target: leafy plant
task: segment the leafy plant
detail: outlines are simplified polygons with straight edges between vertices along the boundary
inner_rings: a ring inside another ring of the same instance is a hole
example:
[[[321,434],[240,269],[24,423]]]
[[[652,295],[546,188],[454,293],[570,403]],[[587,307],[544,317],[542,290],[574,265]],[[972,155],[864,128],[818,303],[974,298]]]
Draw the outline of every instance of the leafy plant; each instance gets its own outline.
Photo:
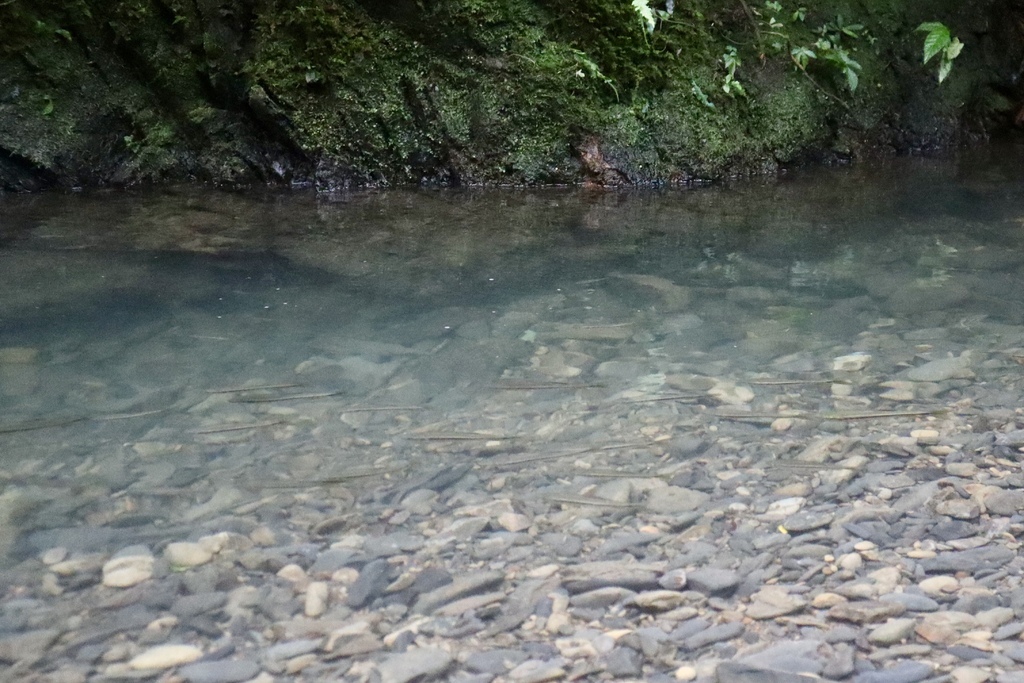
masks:
[[[572,52],[578,67],[574,73],[576,77],[581,78],[589,77],[600,81],[610,87],[614,93],[617,101],[619,101],[619,94],[614,81],[607,76],[601,71],[600,67],[583,52],[579,50],[573,49]]]
[[[951,71],[953,61],[961,52],[964,44],[957,38],[951,35],[950,29],[941,22],[924,22],[915,30],[925,33],[923,52],[923,63],[927,64],[937,55],[941,56],[937,74],[938,82],[942,83]]]
[[[726,74],[723,80],[722,90],[731,97],[741,96],[746,98],[746,92],[743,86],[736,77],[736,71],[742,64],[736,47],[729,45],[721,58],[726,69]]]
[[[703,89],[697,84],[696,80],[691,80],[691,92],[701,104],[710,109],[715,109],[716,105],[709,99]]]
[[[632,7],[636,12],[642,23],[644,28],[647,33],[653,33],[656,26],[655,11],[649,6],[649,0],[632,0]]]

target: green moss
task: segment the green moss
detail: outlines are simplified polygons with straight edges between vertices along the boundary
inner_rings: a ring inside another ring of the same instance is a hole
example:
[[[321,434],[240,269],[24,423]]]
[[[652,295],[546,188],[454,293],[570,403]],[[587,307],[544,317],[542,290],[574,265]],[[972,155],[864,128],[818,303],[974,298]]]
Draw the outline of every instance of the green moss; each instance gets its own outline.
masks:
[[[765,171],[809,152],[847,152],[873,138],[894,138],[886,129],[896,120],[910,139],[928,140],[934,130],[955,131],[966,102],[978,99],[989,112],[1009,107],[982,87],[987,78],[1021,56],[1009,50],[1005,56],[969,43],[950,80],[940,89],[920,62],[916,23],[931,17],[968,27],[984,9],[947,0],[925,6],[905,0],[808,0],[806,25],[792,28],[800,40],[813,41],[815,28],[837,17],[865,24],[871,36],[849,46],[862,68],[859,91],[849,94],[839,73],[814,63],[805,75],[795,70],[787,55],[767,51],[742,3],[706,0],[681,3],[648,34],[627,0],[434,0],[321,0],[197,3],[180,0],[130,0],[105,5],[94,0],[0,3],[5,40],[0,49],[0,132],[10,152],[48,170],[86,179],[127,180],[191,177],[234,180],[308,176],[321,159],[359,181],[392,183],[441,182],[501,183],[574,182],[584,177],[575,156],[580,145],[598,143],[604,162],[635,182]],[[735,46],[743,63],[736,73],[749,96],[731,98],[722,91],[726,47]]]

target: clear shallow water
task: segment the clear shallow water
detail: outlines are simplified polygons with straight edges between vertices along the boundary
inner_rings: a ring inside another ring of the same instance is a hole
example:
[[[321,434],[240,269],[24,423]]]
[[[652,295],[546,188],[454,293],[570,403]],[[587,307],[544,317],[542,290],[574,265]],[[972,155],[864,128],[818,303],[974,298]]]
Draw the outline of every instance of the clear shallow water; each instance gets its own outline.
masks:
[[[578,191],[392,192],[323,200],[306,195],[223,193],[192,190],[5,197],[0,203],[0,513],[7,529],[0,551],[12,560],[71,540],[96,548],[182,535],[187,525],[253,502],[252,481],[333,476],[349,468],[480,455],[493,445],[437,446],[423,435],[477,431],[496,436],[524,436],[550,444],[599,444],[644,436],[675,412],[636,415],[628,401],[674,390],[665,375],[703,375],[734,385],[766,380],[833,379],[832,359],[857,350],[872,353],[871,381],[842,401],[824,390],[801,398],[763,389],[730,408],[768,413],[790,403],[810,412],[847,407],[892,408],[882,384],[924,361],[970,352],[972,371],[990,382],[975,400],[994,403],[1016,397],[1024,337],[1024,163],[1012,150],[954,162],[905,160],[882,167],[816,171],[784,179],[680,191],[629,193]],[[968,390],[954,379],[913,398],[961,399]],[[582,387],[521,389],[512,379],[538,385],[568,381]],[[293,386],[225,394],[219,390],[266,385]]]

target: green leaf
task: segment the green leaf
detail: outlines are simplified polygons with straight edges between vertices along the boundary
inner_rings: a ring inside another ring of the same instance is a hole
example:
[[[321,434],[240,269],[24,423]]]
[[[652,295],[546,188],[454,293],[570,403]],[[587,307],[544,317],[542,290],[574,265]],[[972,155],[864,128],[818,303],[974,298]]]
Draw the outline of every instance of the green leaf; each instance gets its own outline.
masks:
[[[647,0],[632,0],[632,6],[639,16],[647,32],[652,34],[656,25],[656,20],[652,9],[649,5]]]
[[[954,37],[951,43],[946,49],[944,54],[945,58],[951,61],[957,57],[962,51],[964,44],[959,39]]]
[[[851,92],[855,92],[859,84],[859,80],[858,76],[856,72],[853,68],[845,68],[845,75],[847,80],[847,84]]]
[[[44,106],[41,112],[43,116],[49,116],[53,114],[54,110],[54,103],[51,96],[46,96],[44,102]]]
[[[710,109],[715,109],[716,107],[714,103],[710,101],[708,97],[695,81],[696,80],[691,80],[691,92],[698,100],[701,104]]]
[[[936,22],[929,22],[918,27],[919,31],[924,30],[924,27],[928,27],[924,41],[923,61],[927,64],[933,57],[946,49],[950,46],[952,39],[949,29],[943,24]]]
[[[802,68],[806,67],[810,60],[813,60],[817,58],[816,52],[805,47],[794,47],[791,51],[791,55],[798,65]]]
[[[943,59],[940,63],[938,74],[938,82],[942,83],[949,74],[951,70],[952,66],[952,61],[947,59]]]

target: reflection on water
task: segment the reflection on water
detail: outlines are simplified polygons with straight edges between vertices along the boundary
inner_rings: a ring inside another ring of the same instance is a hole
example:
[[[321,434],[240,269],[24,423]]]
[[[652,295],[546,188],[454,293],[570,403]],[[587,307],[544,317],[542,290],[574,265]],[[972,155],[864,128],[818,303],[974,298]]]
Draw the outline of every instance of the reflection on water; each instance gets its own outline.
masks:
[[[804,411],[899,404],[964,390],[955,381],[987,372],[995,382],[1015,382],[1024,343],[1024,199],[1018,165],[987,157],[981,164],[905,160],[882,168],[838,169],[784,179],[684,191],[626,193],[559,190],[483,192],[390,192],[319,200],[309,195],[224,193],[189,190],[5,197],[0,204],[0,458],[2,551],[15,559],[58,544],[109,548],[172,535],[190,524],[256,500],[251,483],[334,475],[354,467],[414,466],[427,454],[445,455],[428,438],[478,431],[498,442],[515,433],[553,443],[604,442],[646,434],[654,425],[622,407],[613,420],[578,418],[626,395],[631,402],[679,391],[701,403],[766,413],[794,400],[760,381],[834,379],[833,359],[859,350],[873,354],[870,379],[830,395],[827,387],[795,407]],[[908,367],[943,358],[964,359],[955,371],[908,387],[898,384]]]

